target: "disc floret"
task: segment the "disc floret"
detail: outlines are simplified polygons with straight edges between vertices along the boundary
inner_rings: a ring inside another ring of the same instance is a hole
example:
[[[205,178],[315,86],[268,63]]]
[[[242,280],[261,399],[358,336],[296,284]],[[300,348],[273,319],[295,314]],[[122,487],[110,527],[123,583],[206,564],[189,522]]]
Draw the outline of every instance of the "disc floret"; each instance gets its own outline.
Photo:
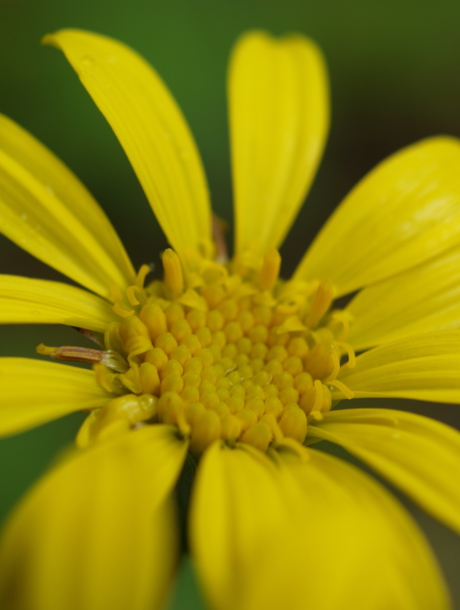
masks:
[[[178,257],[171,249],[163,254],[164,278],[142,288],[147,269],[141,268],[136,286],[130,287],[125,295],[120,295],[114,307],[121,320],[108,327],[105,338],[108,353],[117,355],[115,368],[103,360],[94,366],[98,381],[105,389],[119,396],[88,417],[77,438],[81,446],[119,429],[145,424],[164,423],[177,427],[179,433],[190,440],[191,452],[199,454],[218,438],[229,444],[246,443],[264,452],[273,444],[301,444],[305,441],[309,416],[318,416],[332,407],[331,386],[339,387],[347,396],[347,389],[337,379],[343,356],[348,353],[347,365],[352,365],[354,354],[344,341],[348,322],[343,311],[331,311],[333,288],[329,282],[284,282],[279,279],[280,257],[276,250],[269,251],[257,269],[237,261],[227,265],[210,263],[187,283]]]

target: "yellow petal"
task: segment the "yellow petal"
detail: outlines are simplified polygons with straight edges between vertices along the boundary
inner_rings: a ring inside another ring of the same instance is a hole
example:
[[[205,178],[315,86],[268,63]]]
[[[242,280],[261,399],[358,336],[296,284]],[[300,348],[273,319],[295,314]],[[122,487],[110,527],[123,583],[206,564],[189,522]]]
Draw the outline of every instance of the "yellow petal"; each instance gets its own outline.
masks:
[[[354,468],[337,459],[309,449],[310,458],[303,462],[289,453],[280,453],[274,463],[268,461],[265,455],[221,448],[217,443],[204,457],[198,472],[191,511],[191,542],[199,577],[210,606],[217,610],[265,610],[269,608],[287,608],[291,610],[353,608],[360,610],[379,610],[383,608],[401,608],[414,610],[449,607],[443,584],[434,561],[420,533],[405,513],[380,486]]]
[[[286,607],[295,609],[316,608],[323,610],[352,609],[359,610],[377,610],[395,608],[414,610],[446,609],[450,607],[448,596],[436,562],[420,531],[398,503],[379,485],[357,469],[336,458],[314,450],[309,450],[310,458],[304,462],[294,461],[289,454],[281,454],[280,482],[291,507],[289,518],[295,526],[299,512],[304,518],[297,521],[297,556],[283,558],[296,567],[298,562],[302,569],[296,588],[298,597],[295,605]]]
[[[9,324],[13,323],[62,324],[79,327],[98,332],[104,332],[109,324],[117,318],[108,302],[87,291],[59,282],[32,279],[18,276],[0,275],[0,323]]]
[[[94,199],[69,169],[38,141],[8,118],[0,115],[0,231],[26,251],[91,290],[105,297],[109,296],[110,288],[114,285],[124,288],[135,281],[135,274],[125,251],[112,225]]]
[[[114,397],[98,386],[94,372],[71,366],[22,358],[0,358],[0,435],[7,435],[25,430],[73,412],[101,407]]]
[[[295,565],[288,554],[292,541],[290,515],[273,467],[261,452],[259,458],[241,449],[231,450],[223,448],[217,443],[204,454],[198,471],[190,514],[190,542],[199,577],[210,607],[217,610],[265,610],[269,608],[297,608],[294,604],[297,593],[291,586],[295,580]]]
[[[388,343],[365,352],[356,358],[355,368],[342,367],[338,377],[354,394],[355,398],[370,397],[396,397],[448,403],[460,403],[460,331],[437,331]],[[332,395],[333,401],[344,397],[339,390],[333,390]]]
[[[422,141],[395,154],[380,164],[353,189],[324,227],[298,267],[294,277],[328,279],[336,286],[338,295],[351,292],[363,286],[369,285],[410,268],[440,253],[459,241],[460,233],[460,143],[453,138],[439,137]]]
[[[235,199],[236,233],[236,254],[249,249],[263,255],[267,249],[281,244],[295,217],[314,176],[323,150],[329,122],[329,107],[327,73],[321,53],[313,42],[299,35],[293,35],[277,40],[262,32],[255,32],[244,35],[237,44],[232,57],[229,76],[230,127]]]
[[[458,474],[460,470],[460,434],[455,430],[445,425],[425,417],[405,412],[385,409],[347,409],[324,414],[324,418],[313,426],[309,426],[309,435],[339,444],[375,469],[382,475],[408,495],[436,518],[460,533],[460,487],[458,483]]]
[[[181,111],[161,80],[151,67],[137,54],[123,44],[106,37],[79,30],[62,30],[44,38],[44,42],[53,45],[62,50],[88,92],[111,126],[124,149],[155,213],[170,243],[186,261],[198,251],[210,256],[211,252],[211,219],[206,181],[197,149]]]
[[[186,445],[177,440],[169,427],[149,426],[96,446],[69,459],[55,467],[28,495],[12,516],[4,535],[0,559],[0,603],[3,608],[28,608],[36,610],[70,609],[75,610],[149,610],[161,607],[169,590],[178,558],[177,526],[170,495],[183,462]]]
[[[387,280],[364,289],[353,299],[346,309],[353,321],[347,339],[357,351],[396,339],[429,331],[460,327],[460,249],[456,248],[436,258]]]

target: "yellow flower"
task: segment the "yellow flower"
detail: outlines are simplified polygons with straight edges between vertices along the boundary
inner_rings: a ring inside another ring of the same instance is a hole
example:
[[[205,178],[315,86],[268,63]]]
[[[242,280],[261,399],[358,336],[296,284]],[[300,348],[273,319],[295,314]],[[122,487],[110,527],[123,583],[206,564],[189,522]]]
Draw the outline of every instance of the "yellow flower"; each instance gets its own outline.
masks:
[[[0,276],[0,321],[4,323],[60,323],[78,327],[101,344],[97,348],[39,346],[38,351],[57,359],[93,363],[93,371],[48,361],[8,358],[1,359],[0,433],[9,435],[78,410],[91,411],[77,436],[77,444],[26,497],[7,525],[0,554],[0,599],[3,607],[14,610],[144,610],[161,607],[171,587],[180,556],[175,487],[183,491],[196,464],[188,516],[188,548],[209,606],[218,610],[449,608],[449,598],[435,562],[421,533],[392,496],[362,471],[310,445],[325,440],[341,445],[454,530],[460,532],[460,436],[453,429],[421,416],[389,409],[349,408],[349,398],[396,397],[460,403],[460,309],[460,144],[448,137],[428,139],[398,153],[382,163],[352,191],[325,226],[288,281],[280,280],[279,248],[308,190],[322,152],[328,125],[327,81],[322,56],[314,44],[299,35],[276,40],[259,31],[242,36],[232,56],[229,80],[230,120],[236,220],[234,256],[227,262],[222,236],[212,225],[206,182],[196,147],[182,115],[161,80],[141,58],[118,42],[90,33],[66,29],[45,39],[63,52],[119,138],[172,247],[163,254],[164,278],[144,285],[150,268],[143,266],[137,274],[107,218],[83,186],[50,152],[6,117],[0,118],[0,228],[10,239],[88,290],[56,282],[9,276]],[[335,299],[354,294],[345,307],[336,308]]]

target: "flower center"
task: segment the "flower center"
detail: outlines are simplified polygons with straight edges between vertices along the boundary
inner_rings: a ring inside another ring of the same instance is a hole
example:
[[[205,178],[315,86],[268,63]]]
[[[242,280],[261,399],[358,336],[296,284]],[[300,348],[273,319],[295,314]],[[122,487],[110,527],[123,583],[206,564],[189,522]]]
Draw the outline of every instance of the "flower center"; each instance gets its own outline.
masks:
[[[260,267],[255,270],[236,262],[229,267],[212,262],[186,290],[179,260],[174,251],[166,250],[163,259],[165,271],[164,281],[155,281],[146,288],[130,287],[124,300],[120,298],[114,308],[123,319],[109,328],[106,334],[106,361],[95,366],[99,384],[120,396],[89,417],[78,438],[83,446],[96,437],[118,427],[147,423],[163,423],[176,426],[182,435],[189,438],[191,452],[202,453],[214,440],[221,439],[229,444],[246,443],[264,452],[272,444],[303,443],[306,438],[308,415],[331,409],[331,386],[340,387],[346,395],[347,389],[336,379],[343,355],[348,353],[348,365],[355,356],[344,342],[348,322],[343,311],[330,311],[334,288],[327,282],[283,282],[278,279],[280,256],[275,250],[269,252]]]

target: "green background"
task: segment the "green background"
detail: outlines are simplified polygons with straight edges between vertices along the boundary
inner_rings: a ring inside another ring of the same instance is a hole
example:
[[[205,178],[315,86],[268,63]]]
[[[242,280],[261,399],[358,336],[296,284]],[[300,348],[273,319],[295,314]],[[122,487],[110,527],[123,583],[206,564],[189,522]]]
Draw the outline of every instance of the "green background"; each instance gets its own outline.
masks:
[[[230,47],[240,33],[251,28],[264,28],[276,34],[297,30],[314,38],[324,50],[330,70],[333,115],[331,133],[325,157],[310,195],[283,249],[283,272],[287,276],[329,213],[365,172],[390,153],[421,138],[442,133],[460,136],[460,36],[460,3],[455,0],[427,1],[300,1],[215,1],[79,0],[0,0],[0,110],[22,124],[52,149],[77,173],[108,213],[138,268],[143,262],[158,261],[158,253],[167,245],[120,146],[59,52],[37,44],[44,33],[65,27],[85,28],[119,38],[141,52],[159,71],[179,102],[193,130],[206,167],[215,210],[231,224],[232,212],[225,92],[225,72]],[[0,518],[4,518],[13,504],[44,469],[63,445],[70,441],[81,418],[75,416],[0,442]],[[0,350],[2,355],[34,356],[35,346],[42,341],[52,346],[77,342],[72,330],[63,328],[38,326],[27,328],[6,327],[1,330]],[[460,609],[460,585],[457,577],[460,554],[459,538],[410,506],[430,538],[452,586],[457,605]],[[0,237],[0,272],[61,279],[58,275]],[[201,608],[189,565],[185,567],[170,608]],[[460,428],[459,407],[400,403],[396,406],[424,413]]]

